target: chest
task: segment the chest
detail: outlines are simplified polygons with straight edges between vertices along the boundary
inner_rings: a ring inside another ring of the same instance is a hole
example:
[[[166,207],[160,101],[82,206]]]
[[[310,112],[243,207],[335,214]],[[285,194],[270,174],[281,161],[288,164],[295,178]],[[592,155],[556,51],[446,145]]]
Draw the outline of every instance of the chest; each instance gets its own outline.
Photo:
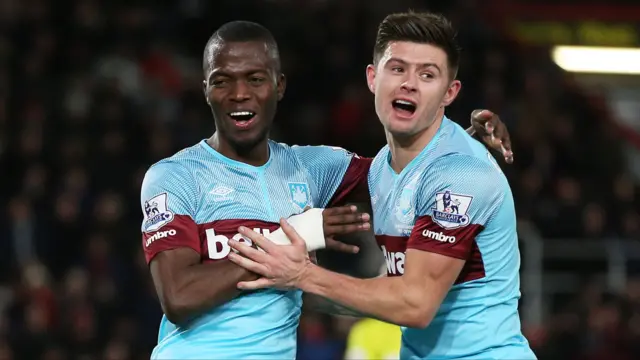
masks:
[[[416,209],[418,205],[418,185],[419,173],[410,173],[406,175],[397,175],[387,171],[380,176],[378,181],[371,184],[374,231],[377,243],[385,257],[387,276],[401,276],[404,272],[404,266],[407,243],[416,221]]]
[[[225,259],[230,251],[228,240],[233,239],[251,244],[250,239],[244,239],[238,232],[238,227],[245,226],[265,236],[279,228],[279,219],[301,213],[306,207],[313,207],[317,191],[305,172],[294,166],[287,169],[273,166],[259,171],[239,171],[233,168],[218,168],[201,177],[198,207],[196,213],[196,221],[203,260],[218,260]]]
[[[397,175],[389,172],[380,177],[380,179],[377,183],[373,184],[372,189],[373,223],[375,235],[408,236],[411,232],[415,223],[416,215],[416,210],[418,203],[418,174]]]

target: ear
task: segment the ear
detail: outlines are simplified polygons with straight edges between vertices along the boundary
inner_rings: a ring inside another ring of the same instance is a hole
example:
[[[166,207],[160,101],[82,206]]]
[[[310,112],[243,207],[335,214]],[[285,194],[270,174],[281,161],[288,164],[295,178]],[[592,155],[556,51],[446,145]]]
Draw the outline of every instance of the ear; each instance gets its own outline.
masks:
[[[461,88],[461,82],[458,80],[453,80],[449,86],[442,101],[441,105],[445,107],[449,105],[454,101],[458,94]]]
[[[208,104],[210,103],[207,92],[207,80],[203,80],[203,85],[202,83],[203,88],[203,92],[205,99]]]
[[[286,88],[286,78],[284,74],[280,73],[277,80],[276,84],[277,88],[278,101],[279,101],[283,98]]]
[[[369,90],[373,93],[375,93],[375,83],[376,69],[374,65],[373,64],[369,64],[366,69],[366,75],[367,83]]]

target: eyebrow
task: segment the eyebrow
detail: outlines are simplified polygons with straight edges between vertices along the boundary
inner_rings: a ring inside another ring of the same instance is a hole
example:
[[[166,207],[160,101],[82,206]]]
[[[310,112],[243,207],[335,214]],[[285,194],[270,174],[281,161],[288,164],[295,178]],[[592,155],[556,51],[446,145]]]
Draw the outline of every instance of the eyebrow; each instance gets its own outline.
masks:
[[[223,70],[218,69],[214,69],[210,74],[208,78],[209,81],[216,77],[226,77],[230,78],[234,76],[233,75]],[[257,74],[262,74],[267,75],[268,71],[264,69],[248,69],[241,74],[245,76]]]
[[[426,63],[418,64],[419,69],[420,68],[425,68],[432,67],[436,68],[439,72],[443,72],[442,71],[438,65],[434,63],[428,63],[430,62]],[[405,65],[412,65],[412,63],[410,63],[402,59],[391,57],[387,62],[387,63],[396,62],[394,63],[399,63]]]

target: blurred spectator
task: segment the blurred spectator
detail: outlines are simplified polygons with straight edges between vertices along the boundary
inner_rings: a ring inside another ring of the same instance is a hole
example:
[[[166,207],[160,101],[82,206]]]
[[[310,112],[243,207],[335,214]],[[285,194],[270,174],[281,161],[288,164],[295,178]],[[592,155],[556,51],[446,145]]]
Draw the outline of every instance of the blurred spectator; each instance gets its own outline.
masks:
[[[377,22],[389,12],[424,7],[420,1],[257,1],[231,2],[181,1],[137,2],[82,0],[64,2],[3,0],[0,4],[0,192],[3,206],[0,222],[0,359],[103,359],[110,360],[147,359],[156,340],[161,311],[141,252],[139,190],[144,171],[153,163],[210,135],[214,130],[210,112],[203,101],[200,56],[206,40],[217,26],[239,17],[260,22],[273,30],[281,49],[289,89],[280,106],[272,136],[280,142],[339,145],[370,157],[386,142],[364,79],[364,66],[369,63]],[[447,114],[465,126],[472,109],[482,107],[498,112],[511,131],[517,163],[504,167],[514,191],[519,218],[533,223],[544,237],[573,241],[612,238],[640,239],[639,188],[622,166],[620,145],[599,117],[601,109],[592,108],[591,101],[536,49],[523,53],[494,31],[477,12],[483,3],[475,1],[429,1],[431,8],[448,14],[459,27],[463,56],[460,74],[464,89]],[[557,305],[549,322],[535,328],[522,324],[541,358],[631,359],[640,356],[640,280],[632,280],[623,294],[608,294],[594,282],[570,299],[549,299]],[[321,315],[305,310],[300,324],[299,359],[342,359],[352,320]],[[357,276],[369,276],[379,265],[380,255],[371,243],[354,262],[359,264]],[[352,257],[325,255],[327,266],[343,270]],[[640,264],[629,262],[629,273],[638,274]],[[369,236],[360,236],[357,241],[373,241]],[[575,273],[592,270],[575,267]]]

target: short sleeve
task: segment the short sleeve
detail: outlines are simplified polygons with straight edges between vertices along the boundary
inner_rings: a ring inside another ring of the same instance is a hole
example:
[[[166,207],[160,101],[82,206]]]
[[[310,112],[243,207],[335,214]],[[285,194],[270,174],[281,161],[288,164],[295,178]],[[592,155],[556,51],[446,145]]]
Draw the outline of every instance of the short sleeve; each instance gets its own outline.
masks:
[[[439,159],[428,168],[418,188],[416,203],[416,221],[407,244],[407,248],[422,250],[461,259],[468,260],[475,243],[476,236],[485,229],[487,224],[497,212],[504,198],[504,191],[508,185],[504,176],[499,168],[486,161],[467,155],[453,154]]]
[[[143,249],[148,264],[160,252],[182,247],[189,247],[200,253],[200,244],[197,225],[194,220],[197,207],[197,186],[195,180],[185,167],[177,163],[166,161],[154,165],[146,172],[141,189],[141,204],[143,215],[143,220],[141,228]]]
[[[368,197],[368,193],[367,176],[372,159],[358,156],[342,148],[326,146],[293,146],[292,148],[316,185],[319,190],[318,202],[317,207],[325,207],[339,203],[346,197],[356,191],[362,192],[364,197]]]

